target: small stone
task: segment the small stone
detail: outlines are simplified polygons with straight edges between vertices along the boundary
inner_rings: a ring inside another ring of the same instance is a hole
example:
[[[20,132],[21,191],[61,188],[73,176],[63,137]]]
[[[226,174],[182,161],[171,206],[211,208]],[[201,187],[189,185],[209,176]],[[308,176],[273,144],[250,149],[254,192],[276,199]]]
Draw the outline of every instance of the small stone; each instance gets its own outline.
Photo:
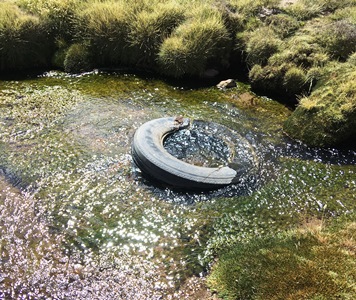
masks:
[[[217,88],[221,89],[232,88],[237,86],[236,81],[233,79],[229,79],[222,81],[218,84],[217,83]]]

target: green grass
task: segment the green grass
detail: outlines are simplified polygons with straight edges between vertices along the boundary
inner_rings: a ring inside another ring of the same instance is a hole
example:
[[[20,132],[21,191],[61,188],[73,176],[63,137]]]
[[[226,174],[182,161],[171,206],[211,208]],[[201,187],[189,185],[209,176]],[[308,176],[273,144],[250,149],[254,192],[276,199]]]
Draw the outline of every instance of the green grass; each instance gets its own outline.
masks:
[[[76,32],[77,40],[85,43],[89,45],[91,54],[94,59],[93,64],[99,66],[115,65],[121,62],[125,54],[124,50],[127,44],[126,39],[129,30],[127,14],[132,8],[124,1],[107,1],[105,2],[97,2],[91,3],[82,11],[78,13],[78,20],[76,23]]]
[[[353,62],[353,56],[351,56],[350,61],[342,64],[338,63],[331,63],[321,70],[322,74],[321,79],[313,91],[310,96],[304,97],[300,100],[300,104],[291,116],[286,122],[284,128],[293,137],[305,141],[310,145],[319,146],[325,146],[339,144],[351,140],[355,134],[356,116],[356,75],[355,66]]]
[[[159,49],[164,39],[170,36],[173,30],[185,20],[185,13],[183,7],[171,1],[166,3],[159,3],[155,6],[144,9],[137,13],[133,12],[130,16],[128,37],[127,38],[129,50],[131,52],[130,63],[140,66],[148,66],[155,67],[155,65]]]
[[[187,21],[178,26],[171,36],[164,40],[160,49],[158,60],[159,67],[162,73],[171,76],[179,77],[185,75],[201,75],[209,66],[209,60],[213,61],[218,66],[222,66],[227,59],[229,51],[229,36],[223,20],[222,14],[217,9],[212,9],[206,5],[202,5],[194,8],[190,13]]]
[[[14,4],[7,2],[2,2],[0,5],[0,71],[24,69],[34,67],[38,67],[45,66],[47,63],[49,50],[46,36],[39,18],[30,14],[24,12]]]

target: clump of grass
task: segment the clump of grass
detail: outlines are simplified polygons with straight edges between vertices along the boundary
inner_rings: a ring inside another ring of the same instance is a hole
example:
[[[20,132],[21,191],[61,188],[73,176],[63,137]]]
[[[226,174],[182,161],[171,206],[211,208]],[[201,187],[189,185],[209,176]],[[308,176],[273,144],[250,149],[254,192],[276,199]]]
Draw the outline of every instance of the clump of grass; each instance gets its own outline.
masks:
[[[164,40],[160,48],[158,59],[159,69],[166,75],[178,77],[185,75],[201,75],[209,66],[209,62],[215,58],[214,64],[221,67],[228,58],[230,39],[221,14],[218,10],[205,5],[202,5],[191,12],[188,20],[176,28],[170,37]]]
[[[349,64],[356,66],[356,52],[355,52],[353,53],[349,56],[349,57],[347,61]]]
[[[340,20],[328,24],[322,28],[319,32],[320,40],[320,44],[322,44],[331,56],[337,59],[346,60],[351,53],[356,50],[356,21],[353,23],[347,20]]]
[[[266,65],[258,64],[252,67],[249,73],[251,84],[254,88],[261,90],[275,93],[292,95],[301,94],[307,91],[309,87],[315,83],[316,79],[306,76],[309,69],[322,67],[327,63],[329,57],[321,46],[316,42],[312,36],[299,34],[292,37],[280,44],[280,50],[269,57]]]
[[[295,18],[289,15],[283,13],[279,13],[281,14],[272,15],[267,18],[266,17],[266,22],[274,31],[280,38],[286,38],[290,36],[298,30],[301,26],[301,22],[299,21]]]
[[[279,6],[280,0],[230,0],[229,3],[232,8],[241,14],[248,18],[249,17],[257,14],[263,8],[274,8]]]
[[[16,70],[44,66],[48,64],[49,54],[50,50],[49,49],[46,35],[39,18],[25,13],[12,3],[6,2],[1,2],[0,7],[0,70],[7,70],[11,69]]]
[[[318,44],[312,36],[305,34],[299,34],[301,35],[296,35],[289,39],[284,43],[282,51],[271,57],[268,64],[275,65],[279,65],[283,63],[292,63],[298,67],[305,68],[309,68],[313,67],[322,66],[326,64],[329,60],[329,56],[325,52],[323,48]]]
[[[277,52],[282,42],[277,36],[273,30],[269,27],[261,27],[247,35],[246,49],[247,57],[246,59],[248,64],[252,65],[257,64],[261,65],[265,65],[270,57]]]
[[[88,49],[88,46],[84,44],[78,43],[79,44],[75,44],[71,45],[66,53],[65,58],[63,63],[64,69],[67,72],[74,73],[78,73],[88,71],[92,69],[92,60],[91,55]]]
[[[76,0],[19,0],[19,6],[30,13],[39,16],[44,24],[49,35],[54,39],[62,39],[68,42],[72,39],[74,32],[74,21],[76,17],[77,10],[80,5],[80,2]]]
[[[257,90],[268,91],[266,92],[273,93],[277,94],[283,91],[283,85],[282,85],[284,74],[285,74],[287,65],[276,66],[266,65],[268,66],[263,66],[256,64],[251,69],[249,72],[249,77],[252,87]]]
[[[323,69],[322,77],[310,96],[302,98],[298,107],[288,119],[285,123],[284,128],[288,134],[309,144],[315,146],[326,146],[338,144],[354,139],[356,135],[356,74],[354,64],[347,62],[343,64],[332,63]]]
[[[312,18],[316,17],[322,14],[325,10],[325,2],[320,0],[299,0],[297,1],[296,1],[292,4],[284,8],[286,12],[299,20],[308,20]]]
[[[305,84],[307,83],[307,77],[305,72],[303,69],[296,67],[292,67],[288,69],[284,75],[283,82],[283,84],[285,88],[288,93],[295,94],[299,92],[305,88]]]
[[[154,66],[158,54],[159,48],[164,39],[169,36],[174,29],[185,19],[185,13],[182,7],[174,2],[169,2],[165,3],[159,3],[153,7],[149,7],[138,12],[132,13],[130,17],[130,21],[128,23],[129,30],[128,35],[128,42],[130,54],[130,60],[133,64],[141,66]]]
[[[350,299],[356,296],[354,284],[356,277],[355,269],[356,265],[354,257],[356,244],[352,237],[356,232],[355,222],[346,223],[344,228],[336,231],[324,230],[322,222],[311,222],[307,221],[301,228],[286,233],[255,239],[246,243],[241,243],[227,250],[213,267],[208,279],[208,286],[214,290],[225,299],[296,299],[335,299],[340,297],[344,299]]]
[[[128,34],[127,13],[133,9],[128,2],[121,0],[123,1],[114,1],[96,2],[90,3],[86,9],[79,13],[78,20],[76,25],[77,39],[89,45],[91,54],[95,59],[94,63],[99,66],[116,65],[124,60],[125,50],[127,43],[126,39]]]

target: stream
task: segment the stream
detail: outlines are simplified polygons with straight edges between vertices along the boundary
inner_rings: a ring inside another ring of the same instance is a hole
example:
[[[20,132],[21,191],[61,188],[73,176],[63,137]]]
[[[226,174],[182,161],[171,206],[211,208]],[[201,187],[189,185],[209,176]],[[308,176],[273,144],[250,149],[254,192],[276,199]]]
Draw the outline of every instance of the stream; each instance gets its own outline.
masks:
[[[157,78],[121,72],[113,73],[99,72],[71,75],[53,71],[25,79],[0,81],[0,298],[58,299],[193,299],[193,294],[206,293],[203,280],[217,253],[225,246],[292,228],[307,218],[331,218],[352,216],[355,210],[356,188],[356,157],[353,149],[324,149],[310,148],[285,136],[282,129],[283,123],[291,111],[275,100],[254,95],[244,83],[238,83],[238,87],[224,91],[213,87],[195,87],[165,82]],[[233,165],[237,168],[247,167],[248,171],[237,184],[211,191],[192,191],[176,190],[146,178],[133,163],[131,155],[131,142],[136,129],[145,122],[156,118],[181,115],[193,121],[193,127],[173,133],[165,141],[165,147],[171,154],[190,163],[205,166]]]

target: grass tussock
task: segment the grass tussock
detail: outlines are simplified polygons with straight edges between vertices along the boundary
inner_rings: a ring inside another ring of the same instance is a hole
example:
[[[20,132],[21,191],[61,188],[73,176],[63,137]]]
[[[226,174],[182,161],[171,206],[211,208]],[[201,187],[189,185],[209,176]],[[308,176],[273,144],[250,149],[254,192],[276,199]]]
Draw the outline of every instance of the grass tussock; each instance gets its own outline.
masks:
[[[38,17],[26,13],[14,4],[7,2],[2,2],[0,5],[0,71],[25,69],[33,67],[43,66],[47,64],[49,50],[45,33]]]
[[[292,137],[305,141],[311,145],[317,146],[339,144],[347,141],[353,137],[356,133],[355,129],[356,123],[356,74],[354,62],[354,58],[355,54],[353,54],[348,61],[342,64],[333,63],[328,65],[321,70],[321,79],[310,96],[303,97],[300,101],[300,105],[286,122],[284,128]]]
[[[165,74],[171,76],[179,77],[186,74],[191,75],[200,75],[212,64],[219,66],[223,65],[228,60],[229,48],[229,36],[223,20],[222,15],[218,10],[211,10],[207,5],[202,5],[192,10],[189,16],[189,20],[178,26],[174,32],[163,42],[159,52],[158,62],[160,70]]]
[[[105,2],[96,2],[92,3],[78,15],[78,20],[76,24],[76,35],[78,41],[87,43],[94,58],[94,64],[100,66],[106,66],[112,64],[117,64],[122,61],[126,44],[126,39],[128,32],[127,13],[130,9],[126,1],[109,1]]]
[[[323,228],[323,223],[319,220],[312,220],[304,223],[301,227],[287,233],[256,239],[246,243],[239,244],[225,252],[213,268],[208,278],[208,285],[225,299],[289,299],[293,300],[308,299],[353,299],[356,295],[356,290],[354,284],[356,277],[355,267],[356,243],[354,239],[356,232],[355,222],[348,222],[343,229],[333,230],[327,230]]]
[[[166,3],[158,3],[154,8],[150,7],[130,16],[128,39],[128,43],[131,53],[130,59],[132,63],[141,66],[150,66],[154,68],[159,49],[164,39],[168,37],[176,27],[182,23],[185,18],[184,8],[172,2]]]

